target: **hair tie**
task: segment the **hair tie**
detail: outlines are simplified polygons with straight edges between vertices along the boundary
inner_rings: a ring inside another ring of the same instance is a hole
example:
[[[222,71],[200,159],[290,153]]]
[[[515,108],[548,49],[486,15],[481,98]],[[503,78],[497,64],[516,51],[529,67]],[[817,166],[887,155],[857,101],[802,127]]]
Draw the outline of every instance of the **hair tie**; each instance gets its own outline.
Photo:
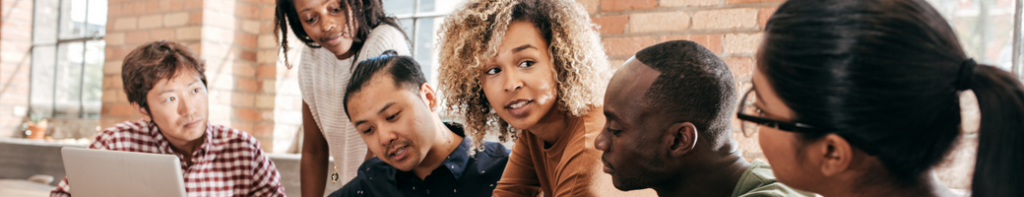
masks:
[[[974,73],[974,69],[978,64],[972,59],[967,59],[960,65],[960,69],[958,74],[957,83],[957,90],[965,90],[971,88],[971,82],[973,78]]]

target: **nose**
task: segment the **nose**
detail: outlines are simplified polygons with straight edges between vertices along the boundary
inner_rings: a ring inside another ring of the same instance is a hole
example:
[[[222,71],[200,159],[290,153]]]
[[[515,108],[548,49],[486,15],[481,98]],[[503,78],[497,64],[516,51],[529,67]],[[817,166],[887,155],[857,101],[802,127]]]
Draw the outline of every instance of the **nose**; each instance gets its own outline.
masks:
[[[321,25],[321,31],[324,32],[331,32],[333,29],[337,27],[337,21],[333,18],[335,17],[321,17],[322,23],[320,23]],[[329,13],[330,11],[331,10],[326,11]]]
[[[595,148],[602,151],[607,152],[609,151],[609,147],[610,139],[608,136],[608,132],[602,130],[596,138],[594,144],[595,144]]]
[[[191,97],[187,96],[184,96],[179,98],[179,103],[178,110],[179,114],[183,116],[188,117],[192,115],[197,111],[195,105],[195,104]]]
[[[397,139],[397,135],[392,131],[388,128],[382,125],[379,125],[377,129],[377,133],[379,142],[384,148],[389,148],[390,144],[391,144]],[[384,151],[388,151],[390,150],[386,150]]]
[[[523,84],[522,80],[518,77],[518,73],[514,69],[510,69],[506,71],[505,71],[503,76],[504,80],[504,89],[506,92],[510,92],[518,90],[522,88]]]

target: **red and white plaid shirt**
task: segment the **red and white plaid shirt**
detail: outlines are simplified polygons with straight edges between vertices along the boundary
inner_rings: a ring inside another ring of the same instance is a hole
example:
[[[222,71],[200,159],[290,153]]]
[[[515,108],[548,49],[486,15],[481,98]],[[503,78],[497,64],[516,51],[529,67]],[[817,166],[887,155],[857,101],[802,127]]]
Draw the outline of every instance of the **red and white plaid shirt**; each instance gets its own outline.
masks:
[[[186,193],[190,196],[285,196],[284,189],[280,182],[280,176],[274,163],[264,154],[258,141],[253,137],[245,132],[218,125],[209,125],[206,130],[205,140],[200,149],[194,152],[191,159],[193,165],[187,167],[182,154],[173,151],[169,143],[156,126],[142,120],[136,121],[127,121],[106,129],[99,134],[89,148],[107,150],[164,154],[173,154],[180,157]],[[51,193],[51,197],[70,196],[71,189],[66,176]]]

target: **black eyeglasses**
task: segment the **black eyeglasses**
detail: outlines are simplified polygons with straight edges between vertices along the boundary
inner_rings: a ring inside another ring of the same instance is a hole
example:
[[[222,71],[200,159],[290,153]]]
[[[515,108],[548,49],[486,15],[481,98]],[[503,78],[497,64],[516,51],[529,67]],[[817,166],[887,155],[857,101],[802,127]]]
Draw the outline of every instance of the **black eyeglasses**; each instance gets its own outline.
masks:
[[[744,122],[741,123],[741,128],[745,136],[748,136],[756,132],[758,127],[755,125],[747,125],[747,122],[762,125],[780,130],[802,133],[819,133],[828,132],[829,130],[798,122],[781,121],[763,117],[763,112],[758,108],[754,104],[757,98],[753,88],[750,88],[744,95],[740,101],[740,105],[737,110],[737,118]],[[744,114],[744,112],[753,112],[756,114]],[[750,97],[753,93],[754,97]]]

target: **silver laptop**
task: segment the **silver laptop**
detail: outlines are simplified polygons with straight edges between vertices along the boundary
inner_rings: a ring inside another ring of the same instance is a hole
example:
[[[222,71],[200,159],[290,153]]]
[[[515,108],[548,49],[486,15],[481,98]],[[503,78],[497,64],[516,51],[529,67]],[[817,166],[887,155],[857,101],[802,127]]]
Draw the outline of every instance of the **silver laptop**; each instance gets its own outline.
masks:
[[[77,197],[147,196],[165,196],[182,197],[186,196],[182,172],[179,159],[174,155],[99,150],[79,148],[63,147],[62,156],[71,195]]]

